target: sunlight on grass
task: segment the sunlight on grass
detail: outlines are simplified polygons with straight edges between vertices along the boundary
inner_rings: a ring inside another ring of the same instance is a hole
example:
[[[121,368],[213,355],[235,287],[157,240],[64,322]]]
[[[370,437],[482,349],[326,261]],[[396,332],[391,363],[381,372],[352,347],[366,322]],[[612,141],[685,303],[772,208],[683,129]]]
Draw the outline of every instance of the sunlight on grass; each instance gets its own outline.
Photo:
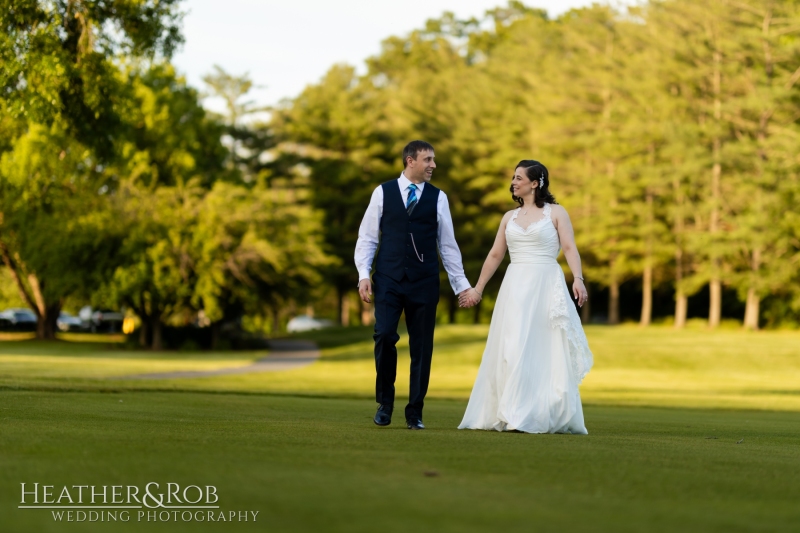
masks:
[[[788,331],[751,332],[729,329],[710,331],[698,328],[676,331],[668,327],[589,326],[585,329],[595,356],[595,366],[580,388],[584,403],[601,404],[800,410],[800,332]],[[215,369],[247,365],[266,352],[140,352],[84,344],[23,342],[0,344],[0,385],[15,387],[64,387],[81,389],[138,388],[229,391],[351,397],[372,397],[375,376],[370,328],[341,328],[303,334],[321,345],[323,358],[308,367],[288,371],[185,379],[120,381],[112,378],[141,373]],[[488,326],[453,325],[437,327],[429,398],[467,399],[479,367]],[[403,334],[398,345],[399,355],[397,387],[399,399],[407,395],[409,363],[407,337]]]
[[[30,340],[35,338],[35,333],[31,332],[0,332],[0,341],[17,341]]]
[[[116,344],[123,343],[127,340],[124,334],[104,334],[73,332],[57,332],[56,339],[71,342],[99,343],[104,344]],[[33,332],[0,332],[0,341],[13,341],[34,340],[36,334]]]
[[[101,343],[124,343],[126,340],[126,336],[121,333],[102,334],[92,333],[68,332],[58,333],[55,336],[60,340],[72,342]]]
[[[266,356],[267,351],[251,352],[161,352],[126,350],[98,343],[32,341],[0,343],[0,385],[15,388],[38,387],[50,387],[75,389],[88,388],[108,388],[108,379],[145,373],[183,371],[207,371],[249,365],[253,360]]]

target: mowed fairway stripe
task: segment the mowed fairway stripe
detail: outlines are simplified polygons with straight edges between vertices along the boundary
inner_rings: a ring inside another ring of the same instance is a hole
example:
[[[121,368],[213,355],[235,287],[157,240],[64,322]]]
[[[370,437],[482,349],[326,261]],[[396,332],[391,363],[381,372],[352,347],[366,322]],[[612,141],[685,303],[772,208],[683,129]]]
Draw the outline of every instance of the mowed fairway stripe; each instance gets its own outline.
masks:
[[[13,391],[0,391],[2,414],[0,437],[0,494],[4,531],[186,531],[243,531],[245,524],[169,523],[54,523],[47,511],[18,509],[21,482],[72,485],[145,484],[150,481],[217,486],[221,510],[259,510],[258,523],[247,526],[249,530],[298,532],[451,531],[795,531],[800,519],[800,414],[789,412],[704,410],[633,407],[586,406],[585,413],[589,436],[515,434],[456,430],[466,403],[434,399],[426,403],[424,432],[410,432],[398,420],[387,428],[376,428],[371,421],[374,405],[370,400],[322,399],[257,395],[141,392],[111,394]]]

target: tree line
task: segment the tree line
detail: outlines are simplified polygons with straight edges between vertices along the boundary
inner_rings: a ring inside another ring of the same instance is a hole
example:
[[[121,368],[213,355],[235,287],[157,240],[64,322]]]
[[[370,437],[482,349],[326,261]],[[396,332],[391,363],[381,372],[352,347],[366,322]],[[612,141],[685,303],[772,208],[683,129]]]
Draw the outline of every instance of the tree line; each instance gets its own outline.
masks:
[[[374,186],[400,175],[402,146],[411,139],[424,138],[437,148],[436,184],[447,191],[468,278],[475,281],[503,213],[514,207],[507,188],[517,160],[535,158],[549,166],[553,192],[572,217],[590,291],[607,305],[582,308],[585,320],[600,316],[614,324],[626,315],[624,292],[634,286],[640,324],[650,324],[658,295],[668,294],[675,325],[681,328],[700,293],[709,295],[704,315],[712,328],[742,305],[741,321],[749,328],[797,323],[800,316],[800,217],[793,208],[800,193],[798,170],[800,51],[800,6],[787,0],[652,1],[622,12],[603,6],[574,10],[556,18],[516,1],[489,11],[482,18],[461,20],[447,13],[408,35],[387,38],[361,74],[349,65],[334,65],[320,81],[270,111],[268,120],[254,120],[257,108],[246,100],[253,82],[218,69],[204,78],[208,94],[221,97],[227,110],[218,116],[201,107],[203,96],[179,76],[168,60],[182,41],[178,0],[36,1],[0,0],[0,88],[0,219],[1,295],[13,293],[39,316],[38,337],[53,338],[57,315],[65,305],[123,306],[139,316],[141,345],[161,348],[164,326],[196,324],[209,326],[217,339],[222,324],[247,316],[255,326],[276,332],[293,309],[315,302],[345,324],[357,316],[353,254],[359,224]],[[442,320],[485,319],[502,275],[497,275],[481,307],[460,311],[447,283],[442,283]]]
[[[460,20],[448,13],[407,36],[385,39],[380,54],[369,59],[363,76],[347,65],[335,65],[319,83],[309,87],[275,114],[271,130],[311,169],[313,205],[323,212],[325,240],[340,264],[324,273],[343,298],[356,284],[351,249],[372,187],[399,174],[398,154],[407,139],[422,138],[435,145],[438,165],[434,179],[448,194],[468,277],[475,280],[503,212],[513,208],[507,188],[517,160],[535,158],[549,167],[553,191],[572,216],[591,291],[605,295],[607,310],[583,308],[584,318],[603,313],[610,324],[620,322],[620,288],[626,284],[637,287],[641,325],[652,323],[654,293],[669,293],[674,300],[670,310],[677,328],[686,324],[689,299],[705,291],[709,302],[704,314],[712,328],[723,318],[723,294],[732,295],[744,308],[740,318],[746,327],[797,323],[800,309],[800,220],[794,208],[799,195],[798,162],[800,75],[800,6],[793,1],[763,0],[694,2],[690,0],[654,0],[622,12],[603,6],[574,10],[554,19],[517,1],[490,11],[482,19]],[[456,312],[455,299],[442,284],[452,319]]]
[[[302,183],[253,158],[236,159],[226,140],[235,139],[257,151],[270,146],[272,139],[257,132],[242,133],[238,115],[212,116],[201,105],[201,95],[176,74],[168,59],[181,42],[178,0],[16,1],[0,1],[0,52],[3,68],[0,74],[0,246],[6,294],[11,284],[22,302],[38,316],[38,338],[54,338],[59,311],[69,302],[130,309],[140,318],[139,339],[142,346],[163,347],[163,326],[195,323],[211,327],[213,346],[222,324],[245,314],[258,314],[302,295],[321,281],[319,269],[336,260],[324,253],[318,214],[313,211]],[[206,77],[212,94],[238,99],[249,87],[246,77],[235,80],[220,70]]]

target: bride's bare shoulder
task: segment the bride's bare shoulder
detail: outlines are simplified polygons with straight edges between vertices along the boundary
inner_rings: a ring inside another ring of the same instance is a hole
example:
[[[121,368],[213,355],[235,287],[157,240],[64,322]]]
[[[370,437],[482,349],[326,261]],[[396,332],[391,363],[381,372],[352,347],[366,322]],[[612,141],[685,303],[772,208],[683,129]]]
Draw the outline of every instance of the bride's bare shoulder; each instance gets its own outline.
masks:
[[[505,213],[504,214],[499,224],[500,230],[504,229],[516,210],[512,210]]]
[[[567,216],[568,218],[568,213],[564,207],[558,204],[550,204],[552,214],[556,216]]]

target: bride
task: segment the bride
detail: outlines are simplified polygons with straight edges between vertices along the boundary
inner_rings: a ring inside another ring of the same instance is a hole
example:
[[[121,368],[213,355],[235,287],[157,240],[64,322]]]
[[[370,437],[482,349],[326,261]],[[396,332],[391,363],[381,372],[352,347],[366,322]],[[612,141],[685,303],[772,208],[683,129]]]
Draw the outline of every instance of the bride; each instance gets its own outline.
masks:
[[[589,299],[582,276],[580,256],[575,244],[572,225],[565,209],[557,204],[549,189],[548,171],[540,162],[524,159],[516,167],[511,187],[512,198],[521,205],[503,217],[493,246],[484,264],[476,287],[460,297],[461,306],[471,306],[478,302],[486,285],[509,250],[511,260],[499,291],[482,360],[464,417],[459,428],[536,433],[564,433],[587,434],[584,421],[578,386],[593,364],[593,359],[576,310],[571,302],[564,275],[557,258],[562,248],[574,278],[572,292],[580,307]]]

